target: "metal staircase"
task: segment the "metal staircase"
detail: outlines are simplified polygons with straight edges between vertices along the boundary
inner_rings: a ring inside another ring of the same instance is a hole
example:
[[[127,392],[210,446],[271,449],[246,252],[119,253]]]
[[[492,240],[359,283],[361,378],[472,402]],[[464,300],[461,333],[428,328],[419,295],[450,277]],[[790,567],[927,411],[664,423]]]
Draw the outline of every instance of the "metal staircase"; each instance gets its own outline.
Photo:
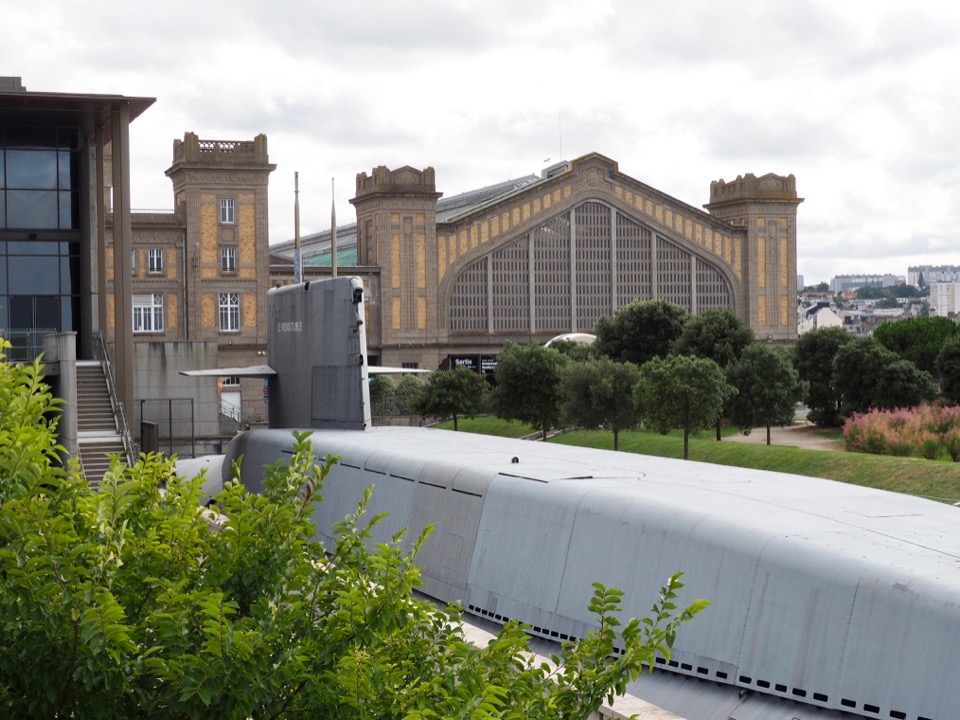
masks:
[[[119,454],[123,463],[129,463],[129,458],[114,408],[104,368],[100,361],[77,361],[77,399],[78,443],[81,466],[85,478],[92,487],[98,485],[109,467],[111,454]]]

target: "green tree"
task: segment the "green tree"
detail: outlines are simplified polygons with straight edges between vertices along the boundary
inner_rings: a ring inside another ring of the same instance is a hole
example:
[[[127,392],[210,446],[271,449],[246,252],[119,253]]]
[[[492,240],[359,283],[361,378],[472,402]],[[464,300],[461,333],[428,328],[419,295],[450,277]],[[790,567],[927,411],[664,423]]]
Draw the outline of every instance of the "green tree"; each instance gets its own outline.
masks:
[[[545,441],[549,429],[556,426],[560,419],[560,404],[562,397],[560,377],[561,370],[569,361],[566,356],[551,348],[536,344],[520,345],[508,342],[498,357],[495,373],[495,384],[492,400],[496,415],[503,419],[515,419],[538,427]]]
[[[416,414],[412,404],[414,399],[420,394],[425,384],[423,380],[416,374],[404,374],[396,385],[394,396],[398,415],[411,415]]]
[[[945,341],[936,360],[936,367],[940,380],[941,391],[944,397],[954,403],[960,403],[960,336],[955,336]]]
[[[636,427],[640,419],[632,400],[632,389],[639,379],[639,369],[631,363],[618,363],[604,357],[594,360],[569,364],[562,370],[561,379],[563,398],[561,406],[561,416],[565,425],[594,429],[604,428],[612,431],[614,439],[614,450],[618,450],[619,430]]]
[[[574,362],[583,362],[591,359],[595,357],[594,346],[592,343],[588,344],[566,339],[550,341],[549,346],[567,357]]]
[[[726,367],[726,379],[738,392],[728,400],[727,407],[731,421],[743,431],[765,426],[767,446],[771,443],[770,427],[774,425],[781,426],[791,423],[795,416],[796,405],[803,395],[803,386],[787,352],[780,348],[754,343],[745,349],[740,358]]]
[[[484,378],[466,367],[460,366],[448,371],[438,370],[432,373],[418,395],[413,398],[411,405],[415,412],[425,417],[440,418],[453,417],[454,431],[458,430],[458,417],[472,418],[480,414],[483,405],[487,384]]]
[[[681,355],[689,355],[708,358],[717,363],[720,368],[725,368],[732,362],[739,358],[744,349],[755,341],[753,330],[729,308],[717,308],[708,310],[697,316],[690,316],[684,325],[681,335],[673,346],[673,353]],[[716,440],[721,441],[721,416],[716,421]]]
[[[814,330],[802,334],[794,348],[794,363],[800,378],[805,384],[806,389],[804,401],[809,410],[809,419],[819,425],[834,426],[840,424],[841,418],[840,408],[841,397],[833,382],[833,362],[838,350],[854,338],[842,328],[833,327]]]
[[[919,369],[910,362],[902,359],[873,338],[857,338],[846,344],[838,350],[833,361],[833,384],[840,396],[842,413],[848,415],[854,412],[865,412],[872,408],[889,409],[914,406],[925,400],[932,399],[936,391],[929,374]]]
[[[872,336],[885,347],[904,359],[912,362],[920,369],[932,374],[936,372],[936,359],[943,345],[947,340],[960,334],[960,326],[947,317],[914,317],[879,325]]]
[[[670,578],[653,607],[653,618],[619,624],[620,591],[597,584],[590,606],[598,622],[595,632],[564,646],[556,672],[531,660],[521,625],[510,623],[484,648],[467,643],[455,611],[444,612],[410,594],[419,581],[414,554],[402,553],[403,535],[373,547],[368,542],[378,517],[366,518],[367,490],[356,512],[341,522],[333,548],[314,541],[313,509],[332,458],[317,463],[307,433],[295,433],[288,460],[267,470],[263,495],[250,495],[239,483],[228,483],[217,499],[221,516],[199,512],[200,479],[179,479],[161,455],[143,456],[134,469],[114,463],[97,490],[88,486],[73,468],[58,468],[53,400],[40,379],[40,365],[12,366],[0,363],[0,472],[0,716],[14,720],[38,718],[312,718],[389,720],[437,718],[585,718],[605,698],[619,692],[660,654],[668,655],[677,629],[705,605],[702,600],[675,612],[679,576]],[[614,657],[614,643],[625,651]]]
[[[388,375],[380,374],[376,374],[370,380],[370,393],[371,413],[375,416],[390,416],[397,415],[396,398],[396,388],[392,379]]]
[[[675,355],[662,358],[654,358],[640,367],[640,380],[634,388],[633,397],[641,417],[661,433],[666,433],[675,427],[684,431],[684,459],[689,459],[689,436],[691,432],[710,427],[721,414],[724,402],[735,390],[727,383],[722,370],[710,359]]]
[[[689,313],[685,308],[661,299],[646,301],[635,301],[617,311],[613,317],[600,317],[595,327],[596,340],[594,347],[597,354],[622,362],[631,362],[639,366],[654,357],[662,357],[669,354],[672,344],[679,338]]]

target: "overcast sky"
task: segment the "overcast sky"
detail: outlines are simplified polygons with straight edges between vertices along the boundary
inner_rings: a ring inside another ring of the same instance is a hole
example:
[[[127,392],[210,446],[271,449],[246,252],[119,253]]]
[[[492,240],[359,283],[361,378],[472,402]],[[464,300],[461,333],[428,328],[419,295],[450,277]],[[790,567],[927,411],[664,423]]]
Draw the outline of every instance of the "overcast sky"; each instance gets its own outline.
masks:
[[[157,97],[157,103],[131,125],[133,208],[172,209],[172,187],[164,172],[172,161],[172,141],[190,130],[207,140],[247,140],[266,132],[271,160],[278,166],[270,181],[270,238],[273,243],[293,237],[293,176],[299,170],[302,235],[330,228],[331,178],[335,178],[338,224],[352,223],[356,173],[378,166],[435,166],[438,189],[447,196],[542,170],[546,164],[596,151],[616,160],[622,172],[699,208],[709,200],[709,183],[747,173],[795,174],[799,194],[798,269],[808,283],[857,272],[906,274],[908,264],[960,264],[960,3],[895,0],[405,0],[261,0],[140,2],[133,0],[4,0],[0,15],[0,74],[21,76],[28,90]]]

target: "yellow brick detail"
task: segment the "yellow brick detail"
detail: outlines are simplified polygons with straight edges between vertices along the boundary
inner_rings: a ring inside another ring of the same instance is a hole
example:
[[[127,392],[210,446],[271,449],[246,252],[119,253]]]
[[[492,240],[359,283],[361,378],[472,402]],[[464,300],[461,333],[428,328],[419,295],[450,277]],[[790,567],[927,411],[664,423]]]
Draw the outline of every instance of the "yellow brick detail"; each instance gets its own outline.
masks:
[[[438,264],[438,284],[443,278],[447,268],[447,238],[444,236],[438,238],[437,248]]]
[[[401,329],[401,318],[399,298],[393,297],[388,299],[391,305],[391,311],[392,329],[397,330]]]
[[[111,330],[115,328],[115,297],[112,293],[108,295],[107,302],[107,312],[108,326]]]
[[[399,289],[401,285],[401,277],[400,256],[401,252],[400,235],[396,233],[391,235],[391,287],[395,289]]]
[[[785,293],[780,296],[780,325],[785,327],[788,323],[788,297]]]
[[[788,288],[788,273],[787,240],[785,237],[781,237],[779,241],[779,272],[780,288]]]
[[[732,238],[729,237],[725,237],[724,250],[724,258],[727,264],[731,264],[732,260]]]
[[[645,212],[648,216],[652,216],[654,211],[653,210],[653,204],[651,200],[645,200]]]
[[[251,265],[252,266],[241,266],[238,271],[238,277],[244,279],[256,280],[257,276],[256,267]]]
[[[767,318],[766,297],[762,295],[758,297],[758,326],[763,327],[767,325]]]
[[[238,249],[238,261],[240,266],[246,265],[255,266],[256,262],[256,248],[254,242],[250,242],[246,243],[241,243]],[[219,254],[217,257],[217,263],[219,266]]]
[[[243,258],[245,248],[255,258],[256,239],[255,206],[251,204],[240,204],[237,209],[238,215],[238,233],[241,252],[241,262],[244,262]]]
[[[693,230],[693,224],[691,220],[687,219],[686,218],[685,223],[684,232],[687,239],[691,239],[692,241],[694,235]]]
[[[172,279],[176,279],[178,274],[177,257],[177,252],[176,248],[167,248],[165,252],[165,266],[167,269],[167,276]]]
[[[625,195],[625,199],[628,204],[632,204],[633,200],[633,193],[629,191],[627,191]]]
[[[204,293],[201,299],[201,326],[204,328],[218,328],[218,308],[216,295],[212,293]]]
[[[219,260],[218,255],[218,207],[213,203],[200,205],[200,259],[202,264],[217,264]]]
[[[565,197],[569,197],[572,193],[572,184],[568,184],[564,186],[563,191],[563,196]]]
[[[761,236],[757,240],[757,286],[760,288],[766,288],[766,238]]]
[[[757,224],[758,228],[765,228],[766,224],[766,218],[762,217],[757,218]]]
[[[665,224],[669,227],[673,225],[673,213],[671,209],[666,209],[665,214]]]
[[[215,267],[209,266],[205,266],[200,269],[202,279],[215,279],[219,277],[219,269]]]
[[[655,217],[658,222],[663,222],[664,218],[663,207],[658,204],[655,207]]]
[[[458,257],[456,237],[452,235],[449,238],[449,258],[448,265],[452,265]]]
[[[559,188],[554,191],[553,196],[553,200],[554,202],[558,202],[560,201],[562,197],[562,193],[560,189]]]
[[[425,245],[425,234],[418,234],[416,238],[416,263],[417,287],[422,288],[426,288],[426,268]]]
[[[520,223],[520,208],[518,207],[513,209],[512,214],[512,224],[515,226]]]
[[[624,196],[624,192],[623,188],[619,186],[615,186],[614,191],[615,194],[617,198],[621,198],[621,200]]]
[[[416,223],[422,226],[423,225],[425,224],[425,214],[423,213],[416,213],[415,217],[416,219]]]
[[[238,199],[242,201],[252,201],[256,198],[254,193],[247,192],[238,194]]]
[[[481,225],[481,233],[480,242],[485,243],[489,240],[489,222],[486,220],[484,220]]]
[[[531,214],[531,206],[529,201],[522,206],[522,217],[524,221],[528,220]]]
[[[742,242],[740,238],[736,238],[734,241],[734,267],[737,277],[742,280]]]
[[[476,248],[479,243],[479,231],[477,225],[472,225],[470,229],[470,248]]]
[[[417,329],[425,329],[426,327],[427,304],[426,297],[420,295],[417,299]]]
[[[459,236],[459,253],[461,256],[467,253],[469,248],[469,241],[468,234],[466,229],[460,231]]]
[[[391,213],[390,216],[390,222],[393,224],[399,224],[400,220],[400,214],[398,213]]]
[[[538,215],[541,211],[541,198],[535,198],[533,202],[533,213]]]
[[[543,197],[543,206],[545,210],[550,208],[552,203],[552,198],[550,194],[548,194]]]
[[[179,297],[177,293],[168,293],[165,297],[165,325],[167,329],[176,329],[178,326],[178,303]]]
[[[491,220],[491,237],[494,238],[498,237],[500,233],[500,216],[494,216]]]
[[[255,293],[242,293],[242,315],[241,313],[242,326],[246,328],[255,328],[258,326],[257,307],[257,298]]]
[[[114,251],[113,246],[108,246],[106,249],[106,259],[107,267],[106,277],[109,281],[114,279]],[[110,314],[112,318],[112,312]]]
[[[644,199],[638,194],[635,198],[635,207],[642,212],[644,207]]]
[[[682,233],[683,229],[683,218],[679,214],[675,214],[675,219],[674,228],[678,233]]]
[[[786,229],[788,225],[788,221],[786,217],[780,217],[778,220],[778,226],[781,228]]]
[[[703,227],[698,224],[695,227],[695,242],[699,245],[703,245]]]

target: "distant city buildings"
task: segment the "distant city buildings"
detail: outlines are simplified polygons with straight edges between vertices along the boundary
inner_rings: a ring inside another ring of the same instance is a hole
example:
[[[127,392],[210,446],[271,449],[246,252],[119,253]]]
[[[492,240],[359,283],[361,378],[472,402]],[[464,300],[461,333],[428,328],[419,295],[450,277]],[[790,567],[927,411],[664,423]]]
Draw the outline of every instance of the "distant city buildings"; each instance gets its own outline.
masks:
[[[960,298],[960,281],[938,282],[929,283],[930,292],[929,297],[930,313],[942,317],[954,317],[958,311],[958,298]]]
[[[922,279],[924,285],[931,285],[935,283],[949,283],[960,282],[960,266],[954,265],[941,265],[937,266],[929,265],[908,266],[907,283],[920,287]]]
[[[831,291],[835,293],[839,293],[857,290],[862,287],[876,287],[881,288],[895,286],[899,283],[902,283],[902,279],[895,275],[889,274],[852,274],[850,275],[838,275],[831,279],[830,284]]]

